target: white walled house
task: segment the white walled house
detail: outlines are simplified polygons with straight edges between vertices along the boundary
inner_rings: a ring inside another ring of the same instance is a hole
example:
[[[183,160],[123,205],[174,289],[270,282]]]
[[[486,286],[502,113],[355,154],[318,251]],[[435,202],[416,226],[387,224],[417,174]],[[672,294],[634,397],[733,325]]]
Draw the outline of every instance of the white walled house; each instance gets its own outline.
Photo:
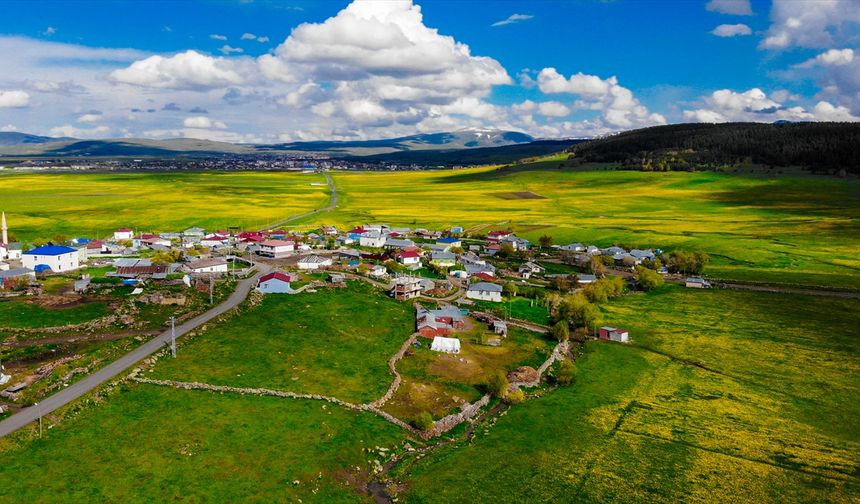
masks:
[[[385,245],[386,241],[386,237],[377,231],[370,231],[364,233],[360,236],[359,241],[360,246],[366,247],[377,248],[381,248]]]
[[[295,245],[293,241],[275,240],[265,240],[259,244],[259,249],[258,254],[262,256],[273,258],[281,258],[290,255],[295,249]]]
[[[315,270],[323,268],[332,265],[332,260],[327,257],[323,257],[315,255],[311,255],[303,258],[298,261],[297,265],[300,270]]]
[[[129,228],[120,228],[115,231],[113,235],[114,240],[120,241],[121,240],[131,240],[133,237],[133,230]]]
[[[212,273],[228,273],[228,264],[226,260],[222,258],[214,258],[212,259],[204,259],[193,261],[187,264],[188,271],[195,274]]]
[[[38,273],[49,269],[55,273],[75,270],[79,268],[79,254],[78,250],[66,246],[50,245],[46,245],[28,251],[23,253],[21,258],[23,267],[31,269]]]
[[[470,285],[467,291],[466,296],[471,299],[498,302],[502,302],[502,286],[500,285],[486,282],[479,282]]]

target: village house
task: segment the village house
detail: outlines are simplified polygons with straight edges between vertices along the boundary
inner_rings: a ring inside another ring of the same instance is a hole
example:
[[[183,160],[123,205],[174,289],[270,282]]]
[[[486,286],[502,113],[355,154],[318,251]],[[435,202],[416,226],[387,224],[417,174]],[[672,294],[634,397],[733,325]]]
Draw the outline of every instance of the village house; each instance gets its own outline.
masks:
[[[494,242],[497,242],[509,237],[513,234],[509,231],[495,230],[497,231],[491,231],[487,236],[487,240]]]
[[[562,251],[573,252],[581,252],[585,251],[585,246],[581,243],[567,244],[569,245],[558,246],[557,248]]]
[[[114,276],[133,279],[144,278],[165,279],[168,272],[169,266],[162,264],[154,264],[148,259],[125,258],[114,261],[115,272],[107,274],[110,276]]]
[[[370,267],[368,272],[370,276],[377,278],[383,278],[389,275],[386,267],[382,265],[374,265]]]
[[[412,276],[399,276],[394,279],[394,286],[392,290],[392,294],[394,298],[401,301],[413,299],[420,296],[422,290],[420,278]]]
[[[360,235],[359,240],[359,245],[363,247],[376,248],[383,248],[386,242],[386,238],[381,232],[377,231],[366,231]]]
[[[192,227],[187,229],[182,232],[182,236],[186,239],[191,241],[198,242],[205,236],[205,232],[202,228],[196,227]]]
[[[335,236],[339,233],[336,227],[331,225],[325,225],[320,228],[321,233],[326,236]]]
[[[10,260],[17,260],[22,258],[23,252],[23,243],[19,242],[10,242],[6,247],[6,258]]]
[[[456,265],[456,255],[451,252],[432,252],[431,257],[431,263],[441,267],[450,267]]]
[[[483,251],[487,256],[493,257],[501,251],[501,244],[497,242],[491,242],[483,247]]]
[[[421,255],[416,251],[402,251],[394,255],[395,259],[401,264],[408,266],[417,266],[421,264]]]
[[[259,249],[257,252],[258,255],[271,258],[282,258],[290,255],[294,250],[294,242],[281,240],[270,239],[259,243]]]
[[[501,285],[485,282],[479,282],[470,285],[465,296],[470,299],[497,302],[502,302],[502,292],[503,290]]]
[[[459,308],[450,305],[438,309],[432,310],[419,306],[416,311],[417,331],[420,335],[431,339],[438,336],[449,336],[454,330],[464,328],[464,323],[463,316]]]
[[[133,237],[133,230],[129,228],[118,228],[113,234],[113,240],[118,241],[131,240]]]
[[[458,260],[461,264],[465,265],[469,264],[480,265],[486,265],[486,261],[478,256],[474,251],[468,251],[461,255]]]
[[[629,341],[629,335],[628,331],[623,329],[605,326],[598,329],[598,335],[599,339],[619,342],[626,343]]]
[[[35,279],[35,272],[29,268],[12,268],[4,271],[0,271],[0,288],[7,289],[22,278],[25,278],[31,281]]]
[[[414,247],[415,243],[411,240],[407,239],[395,238],[388,237],[384,244],[384,248],[389,249],[404,249]]]
[[[465,265],[466,271],[469,276],[473,276],[481,274],[485,274],[490,276],[494,278],[496,275],[496,268],[494,265],[486,263],[482,264],[474,264],[470,263]]]
[[[437,240],[436,244],[445,246],[453,248],[458,248],[462,247],[462,243],[459,238],[451,237],[445,237]]]
[[[577,283],[580,284],[584,284],[582,285],[594,283],[597,279],[596,275],[590,274],[578,274],[577,277]]]
[[[294,276],[280,271],[275,271],[262,276],[259,281],[256,288],[260,292],[265,294],[280,293],[291,293],[293,290],[290,283],[298,278]]]
[[[332,261],[331,258],[318,256],[319,255],[309,255],[300,259],[297,264],[300,270],[318,270],[332,265]]]
[[[464,228],[461,226],[453,226],[449,229],[449,233],[452,235],[462,235],[464,232]]]
[[[66,246],[55,245],[50,244],[36,248],[23,253],[22,258],[22,263],[23,267],[31,269],[38,273],[45,271],[49,271],[57,273],[79,269],[79,254],[77,250]]]
[[[531,243],[528,240],[511,235],[501,239],[500,242],[503,245],[509,245],[516,251],[523,251],[527,250],[531,247]]]
[[[205,247],[212,248],[218,248],[227,246],[229,243],[229,236],[225,236],[218,234],[212,234],[204,237],[200,240],[200,244]]]
[[[536,274],[542,274],[545,272],[545,268],[536,263],[529,261],[519,266],[518,271],[523,279],[528,279],[531,275]]]
[[[141,234],[131,240],[134,248],[152,248],[156,246],[170,247],[172,244],[171,240],[152,234]]]
[[[228,264],[226,260],[222,258],[210,258],[208,259],[202,259],[191,262],[185,265],[187,271],[193,274],[198,274],[215,273],[219,274],[228,272]]]

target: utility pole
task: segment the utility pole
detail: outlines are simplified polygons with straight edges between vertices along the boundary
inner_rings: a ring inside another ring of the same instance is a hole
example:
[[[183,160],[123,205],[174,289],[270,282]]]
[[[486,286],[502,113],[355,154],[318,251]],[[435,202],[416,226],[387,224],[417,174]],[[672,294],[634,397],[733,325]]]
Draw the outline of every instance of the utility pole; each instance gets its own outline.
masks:
[[[214,304],[214,277],[211,273],[210,276],[210,305]]]
[[[174,359],[176,356],[176,350],[175,327],[175,316],[171,316],[171,354]]]

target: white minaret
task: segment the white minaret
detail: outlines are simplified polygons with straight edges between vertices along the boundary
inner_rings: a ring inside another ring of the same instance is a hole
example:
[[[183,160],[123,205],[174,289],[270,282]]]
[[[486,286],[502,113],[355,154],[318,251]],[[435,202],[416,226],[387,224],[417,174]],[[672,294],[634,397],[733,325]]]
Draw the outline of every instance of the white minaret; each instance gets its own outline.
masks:
[[[4,247],[9,245],[8,244],[7,223],[6,222],[5,212],[2,212],[2,223],[0,223],[1,226],[2,224],[2,244]]]

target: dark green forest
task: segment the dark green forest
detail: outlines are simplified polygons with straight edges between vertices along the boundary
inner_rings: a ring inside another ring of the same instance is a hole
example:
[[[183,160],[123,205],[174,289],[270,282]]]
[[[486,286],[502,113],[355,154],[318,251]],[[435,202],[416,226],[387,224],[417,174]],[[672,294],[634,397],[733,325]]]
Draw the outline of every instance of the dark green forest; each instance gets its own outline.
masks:
[[[769,124],[753,123],[703,124],[680,124],[654,127],[630,131],[572,146],[568,151],[571,155],[570,164],[595,162],[600,163],[619,163],[622,169],[656,171],[683,171],[707,169],[722,169],[747,165],[753,165],[765,168],[804,168],[814,172],[843,175],[847,173],[860,174],[860,123],[817,122]]]

